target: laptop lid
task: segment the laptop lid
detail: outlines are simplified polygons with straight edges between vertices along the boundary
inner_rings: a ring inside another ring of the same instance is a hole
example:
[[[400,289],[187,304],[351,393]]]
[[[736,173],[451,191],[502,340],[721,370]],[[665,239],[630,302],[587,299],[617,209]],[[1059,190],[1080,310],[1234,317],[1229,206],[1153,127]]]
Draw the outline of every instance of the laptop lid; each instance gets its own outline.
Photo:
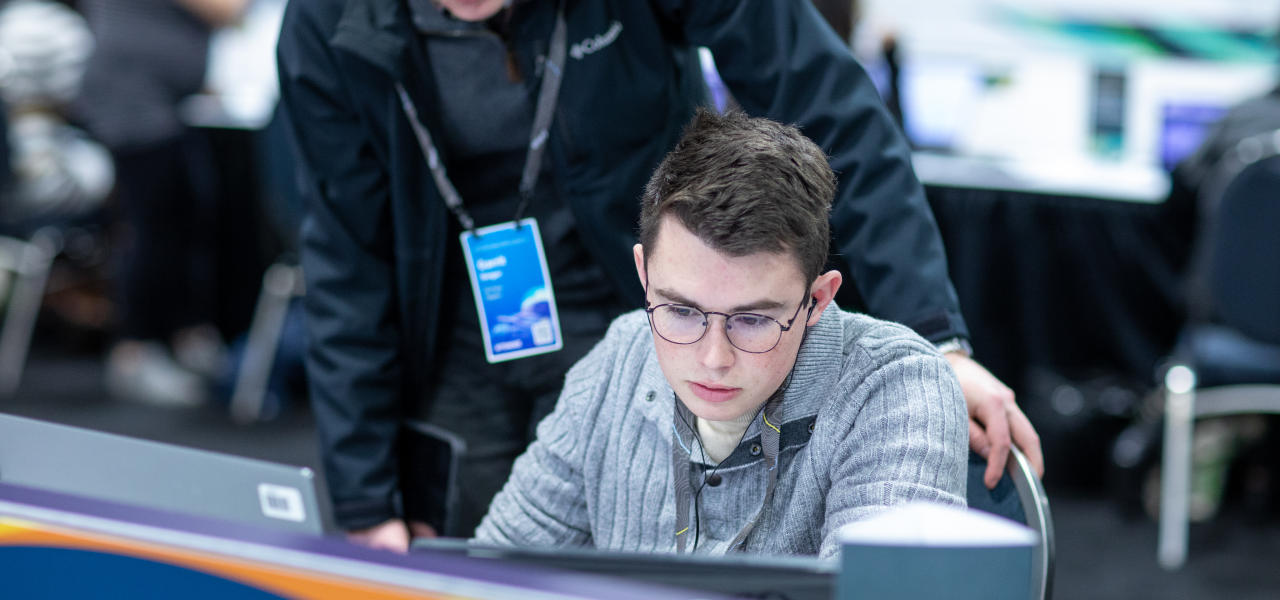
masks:
[[[312,469],[274,463],[0,414],[0,482],[69,494],[210,517],[288,531],[319,535],[323,533]]]

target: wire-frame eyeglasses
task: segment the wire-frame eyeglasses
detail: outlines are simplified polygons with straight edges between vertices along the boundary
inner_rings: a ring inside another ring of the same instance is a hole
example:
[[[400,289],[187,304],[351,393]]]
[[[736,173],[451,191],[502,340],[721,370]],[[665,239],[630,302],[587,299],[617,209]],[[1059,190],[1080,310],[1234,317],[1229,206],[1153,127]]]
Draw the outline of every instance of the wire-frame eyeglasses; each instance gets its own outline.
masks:
[[[674,303],[662,304],[650,307],[646,301],[646,308],[651,326],[658,335],[668,342],[683,345],[696,343],[706,335],[710,315],[724,316],[726,336],[733,346],[747,353],[766,353],[777,347],[783,333],[790,330],[800,311],[807,304],[803,299],[792,318],[784,325],[773,317],[747,312],[729,314],[711,311],[704,311],[689,305]],[[805,322],[809,319],[817,302],[812,298]]]

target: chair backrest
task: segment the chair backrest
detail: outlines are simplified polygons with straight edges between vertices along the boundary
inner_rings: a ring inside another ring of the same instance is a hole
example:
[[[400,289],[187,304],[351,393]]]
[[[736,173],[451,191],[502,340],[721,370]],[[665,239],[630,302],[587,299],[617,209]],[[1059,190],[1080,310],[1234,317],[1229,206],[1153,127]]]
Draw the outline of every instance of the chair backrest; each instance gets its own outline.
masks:
[[[1236,174],[1224,191],[1217,212],[1210,267],[1210,287],[1215,305],[1226,324],[1254,339],[1271,344],[1280,344],[1280,155],[1271,155],[1251,162]]]
[[[1015,484],[1026,518],[1026,524],[1040,534],[1040,542],[1033,554],[1033,588],[1038,584],[1038,593],[1033,589],[1033,597],[1048,600],[1052,594],[1055,565],[1055,533],[1047,495],[1041,481],[1028,460],[1017,448],[1012,448],[1006,471]]]
[[[1029,596],[1032,600],[1047,600],[1051,597],[1055,562],[1055,537],[1048,500],[1041,482],[1024,455],[1014,447],[1006,464],[1006,472],[994,489],[987,489],[983,481],[987,464],[986,460],[974,453],[970,453],[968,477],[967,500],[970,508],[986,511],[1026,525],[1039,533],[1041,542],[1033,549],[1032,570],[1032,589]]]

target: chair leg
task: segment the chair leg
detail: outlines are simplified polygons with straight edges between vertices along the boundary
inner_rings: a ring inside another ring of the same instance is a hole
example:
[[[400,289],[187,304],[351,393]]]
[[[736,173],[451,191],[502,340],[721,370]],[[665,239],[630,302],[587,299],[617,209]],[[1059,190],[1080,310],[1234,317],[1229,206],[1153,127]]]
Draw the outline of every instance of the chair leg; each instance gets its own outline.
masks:
[[[1165,379],[1165,428],[1162,459],[1158,553],[1158,562],[1165,570],[1179,569],[1186,561],[1188,542],[1188,521],[1195,395],[1195,373],[1188,366],[1178,365],[1169,369]]]
[[[270,266],[263,278],[263,285],[248,335],[245,349],[237,377],[230,408],[233,419],[242,424],[249,424],[259,420],[268,386],[276,352],[290,301],[301,289],[301,268],[278,263]]]
[[[51,230],[43,229],[34,234],[30,242],[24,245],[17,267],[17,275],[7,313],[0,331],[0,397],[9,397],[16,391],[21,379],[30,345],[31,337],[42,303],[52,263],[59,250],[58,235]]]

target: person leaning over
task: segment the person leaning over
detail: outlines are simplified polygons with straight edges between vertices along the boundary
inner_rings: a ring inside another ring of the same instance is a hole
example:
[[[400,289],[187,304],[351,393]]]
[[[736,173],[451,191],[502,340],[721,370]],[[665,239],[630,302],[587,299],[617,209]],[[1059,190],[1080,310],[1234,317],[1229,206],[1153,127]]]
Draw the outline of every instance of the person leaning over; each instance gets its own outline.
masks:
[[[842,282],[839,271],[823,272],[829,241],[828,213],[836,186],[824,152],[795,128],[737,113],[720,115],[703,109],[653,175],[643,196],[640,241],[634,248],[635,267],[646,292],[646,308],[615,319],[602,342],[571,369],[555,410],[538,426],[537,439],[516,462],[512,474],[477,531],[478,543],[526,546],[577,545],[624,551],[720,554],[733,551],[830,557],[838,552],[836,529],[893,505],[919,500],[965,506],[968,418],[956,374],[934,346],[904,326],[840,310],[832,300]]]
[[[968,332],[948,272],[945,251],[922,187],[912,171],[909,146],[862,68],[808,0],[311,0],[288,3],[278,45],[282,114],[287,117],[308,214],[300,235],[300,257],[307,277],[308,381],[335,520],[353,542],[405,552],[411,535],[400,510],[397,436],[402,420],[415,417],[458,434],[466,443],[457,486],[464,508],[455,514],[453,534],[470,536],[541,419],[558,399],[565,373],[599,341],[614,317],[644,305],[644,292],[631,275],[639,197],[655,167],[680,138],[682,128],[707,98],[696,47],[712,50],[720,75],[745,112],[797,125],[828,154],[839,179],[830,214],[832,251],[849,263],[845,294],[855,290],[870,315],[907,325],[939,347],[953,366],[970,409],[970,447],[989,459],[986,484],[997,484],[1011,439],[1038,465],[1039,441],[1008,388],[967,355]],[[489,362],[477,304],[459,234],[468,229],[513,222],[518,214],[537,219],[563,336],[562,350],[503,362]],[[415,525],[414,535],[433,534]]]

